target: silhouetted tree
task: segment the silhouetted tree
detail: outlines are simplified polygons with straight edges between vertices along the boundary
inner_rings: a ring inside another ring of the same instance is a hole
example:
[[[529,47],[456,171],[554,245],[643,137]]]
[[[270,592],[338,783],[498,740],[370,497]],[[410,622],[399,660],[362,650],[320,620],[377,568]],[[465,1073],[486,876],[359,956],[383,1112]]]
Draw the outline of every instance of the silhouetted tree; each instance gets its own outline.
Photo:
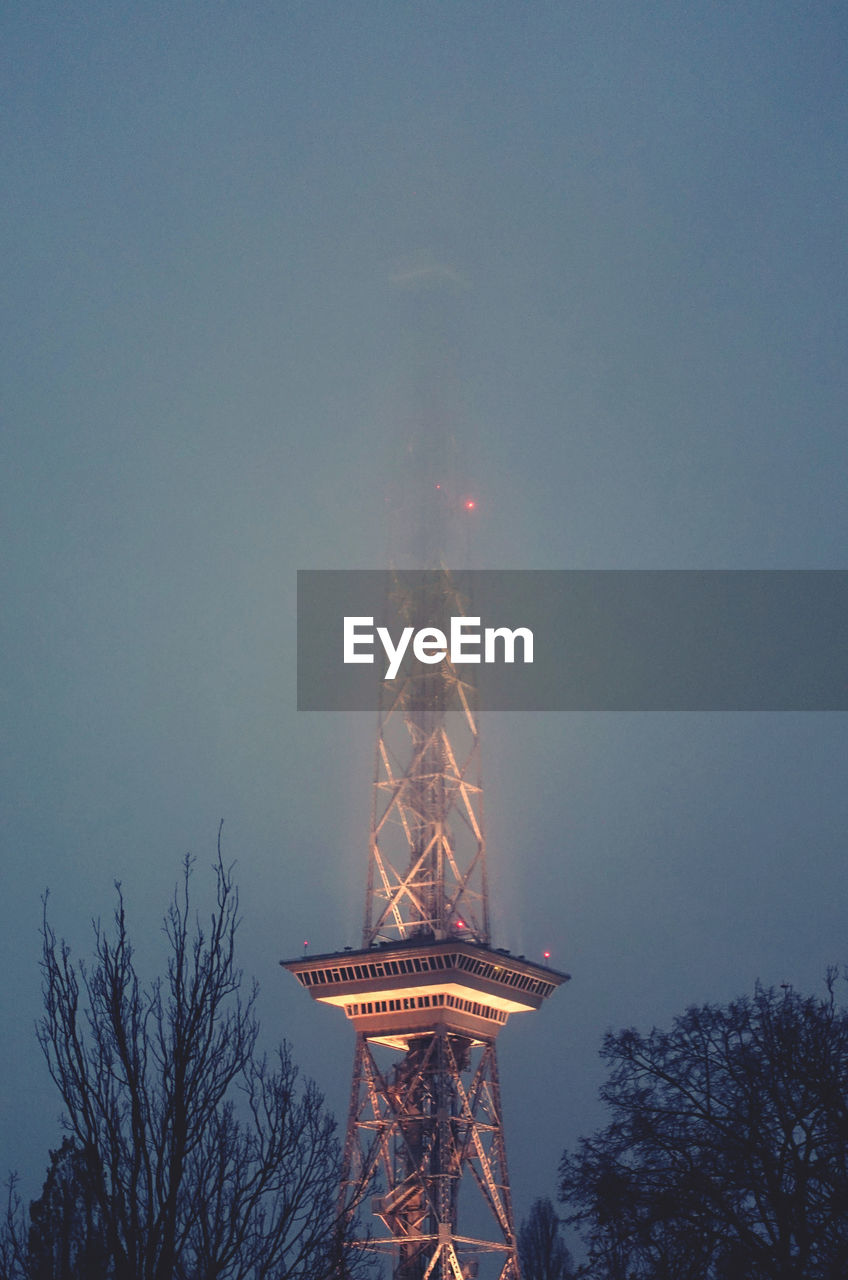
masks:
[[[293,1277],[315,1280],[349,1271],[345,1226],[335,1218],[340,1155],[332,1120],[314,1083],[301,1084],[285,1044],[272,1063],[257,1052],[256,988],[244,995],[234,956],[238,916],[238,895],[221,857],[219,836],[215,908],[205,929],[190,907],[191,860],[186,859],[183,879],[163,922],[168,945],[167,974],[145,987],[137,975],[120,886],[112,931],[96,926],[92,965],[74,964],[67,944],[58,942],[44,912],[42,960],[44,1011],[37,1034],[51,1074],[64,1100],[72,1146],[60,1150],[34,1215],[30,1265],[52,1256],[55,1270],[34,1271],[37,1280],[77,1275],[71,1268],[85,1247],[104,1248],[105,1261],[95,1274],[115,1280],[257,1280]],[[74,1238],[57,1242],[47,1219],[60,1204]]]
[[[655,1030],[645,1037],[631,1029],[607,1036],[601,1053],[610,1066],[610,1077],[600,1094],[613,1113],[610,1125],[562,1159],[561,1198],[571,1208],[566,1220],[580,1225],[589,1249],[589,1263],[584,1274],[603,1280],[843,1280],[848,1273],[848,1016],[835,1005],[831,973],[827,1000],[800,996],[789,987],[778,993],[757,988],[752,999],[740,999],[725,1007],[691,1007],[668,1032]]]
[[[106,1280],[112,1273],[106,1247],[103,1222],[90,1169],[91,1163],[67,1136],[59,1149],[50,1153],[50,1164],[41,1197],[30,1205],[30,1224],[27,1243],[27,1273],[30,1280]]]
[[[521,1224],[518,1234],[517,1241],[522,1280],[571,1280],[574,1274],[572,1258],[562,1238],[561,1231],[562,1224],[550,1199],[541,1197],[533,1203],[529,1215]]]

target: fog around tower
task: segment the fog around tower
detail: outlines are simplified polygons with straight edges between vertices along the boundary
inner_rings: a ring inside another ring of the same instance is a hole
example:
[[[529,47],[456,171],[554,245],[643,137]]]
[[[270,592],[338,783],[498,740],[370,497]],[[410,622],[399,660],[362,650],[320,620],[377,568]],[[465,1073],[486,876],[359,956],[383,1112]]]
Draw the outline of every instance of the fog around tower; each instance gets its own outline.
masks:
[[[162,955],[160,921],[187,849],[211,865],[219,819],[242,893],[242,965],[262,981],[261,1016],[271,1044],[283,1035],[344,1117],[353,1044],[331,1012],[310,1004],[278,968],[279,958],[359,941],[375,727],[373,715],[295,711],[295,575],[298,568],[379,568],[445,536],[452,556],[478,568],[841,568],[846,550],[845,16],[837,6],[810,9],[471,5],[424,6],[156,6],[9,4],[2,16],[6,101],[2,489],[2,884],[1,1159],[37,1195],[50,1149],[60,1144],[59,1104],[38,1055],[40,894],[49,885],[53,922],[79,956],[90,947],[90,918],[109,915],[119,879],[146,965]],[[729,1000],[760,982],[817,991],[827,965],[845,963],[846,722],[841,714],[489,713],[481,729],[494,943],[569,971],[573,980],[536,1016],[513,1020],[499,1041],[510,1169],[519,1219],[535,1197],[553,1194],[561,1149],[600,1122],[598,1043],[607,1027],[663,1025],[690,1002]],[[432,533],[433,494],[445,482],[450,511]]]

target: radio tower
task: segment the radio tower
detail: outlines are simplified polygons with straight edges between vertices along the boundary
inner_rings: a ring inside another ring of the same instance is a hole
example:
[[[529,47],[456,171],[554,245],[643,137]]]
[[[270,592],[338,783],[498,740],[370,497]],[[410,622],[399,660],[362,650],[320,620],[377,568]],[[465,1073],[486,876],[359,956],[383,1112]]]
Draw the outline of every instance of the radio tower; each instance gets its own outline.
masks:
[[[282,962],[316,1000],[342,1008],[357,1034],[343,1163],[342,1210],[351,1206],[364,1183],[373,1184],[372,1212],[377,1221],[360,1247],[389,1255],[394,1280],[519,1280],[514,1220],[507,1169],[495,1042],[510,1013],[535,1010],[568,976],[491,946],[475,691],[447,660],[383,683],[378,728],[362,948]],[[449,571],[395,575],[395,604],[408,625],[439,625],[437,618],[466,613]],[[440,508],[469,502],[449,495],[427,475],[423,479]]]

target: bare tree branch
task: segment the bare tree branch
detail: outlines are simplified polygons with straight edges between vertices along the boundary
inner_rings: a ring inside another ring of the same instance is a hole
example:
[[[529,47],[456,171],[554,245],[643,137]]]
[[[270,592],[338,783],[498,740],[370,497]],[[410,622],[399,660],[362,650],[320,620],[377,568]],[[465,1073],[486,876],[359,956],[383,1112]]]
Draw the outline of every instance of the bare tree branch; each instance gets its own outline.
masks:
[[[116,1280],[322,1280],[349,1274],[360,1264],[348,1260],[346,1241],[353,1224],[336,1220],[340,1157],[334,1122],[313,1083],[301,1082],[285,1043],[272,1061],[259,1054],[255,986],[246,986],[234,954],[240,911],[231,869],[223,861],[219,830],[214,908],[204,924],[192,905],[193,862],[189,857],[163,922],[168,958],[163,976],[145,987],[137,974],[121,886],[110,930],[94,922],[94,951],[90,966],[73,962],[68,945],[57,940],[44,905],[42,931],[43,1012],[37,1035],[51,1075],[63,1098],[72,1150],[66,1169],[85,1187],[86,1203],[109,1259],[103,1276]],[[7,1226],[6,1248],[14,1238]]]
[[[609,1125],[562,1160],[560,1192],[570,1211],[566,1220],[581,1226],[590,1250],[584,1274],[603,1280],[728,1280],[739,1275],[749,1280],[834,1280],[848,1274],[848,1017],[836,1007],[831,973],[826,1000],[801,996],[788,987],[777,993],[757,988],[752,999],[738,1000],[725,1007],[690,1008],[668,1032],[656,1029],[645,1037],[630,1029],[606,1037],[602,1053],[611,1070],[601,1095],[612,1111]]]

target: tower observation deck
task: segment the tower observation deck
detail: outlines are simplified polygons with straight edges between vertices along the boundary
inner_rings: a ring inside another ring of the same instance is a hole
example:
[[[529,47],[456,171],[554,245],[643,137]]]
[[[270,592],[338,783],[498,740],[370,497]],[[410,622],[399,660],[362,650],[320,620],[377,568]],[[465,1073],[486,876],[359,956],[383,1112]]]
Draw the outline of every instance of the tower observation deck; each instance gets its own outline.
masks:
[[[352,1087],[344,1150],[341,1206],[349,1206],[364,1181],[374,1184],[370,1207],[378,1222],[361,1245],[389,1256],[394,1280],[469,1280],[476,1276],[518,1280],[518,1260],[506,1156],[495,1043],[510,1014],[534,1011],[569,976],[491,946],[475,691],[446,659],[417,673],[408,669],[383,684],[378,730],[362,948],[282,962],[316,1001],[341,1008],[356,1032]],[[446,569],[429,575],[429,589],[401,602],[409,621],[465,611]]]

